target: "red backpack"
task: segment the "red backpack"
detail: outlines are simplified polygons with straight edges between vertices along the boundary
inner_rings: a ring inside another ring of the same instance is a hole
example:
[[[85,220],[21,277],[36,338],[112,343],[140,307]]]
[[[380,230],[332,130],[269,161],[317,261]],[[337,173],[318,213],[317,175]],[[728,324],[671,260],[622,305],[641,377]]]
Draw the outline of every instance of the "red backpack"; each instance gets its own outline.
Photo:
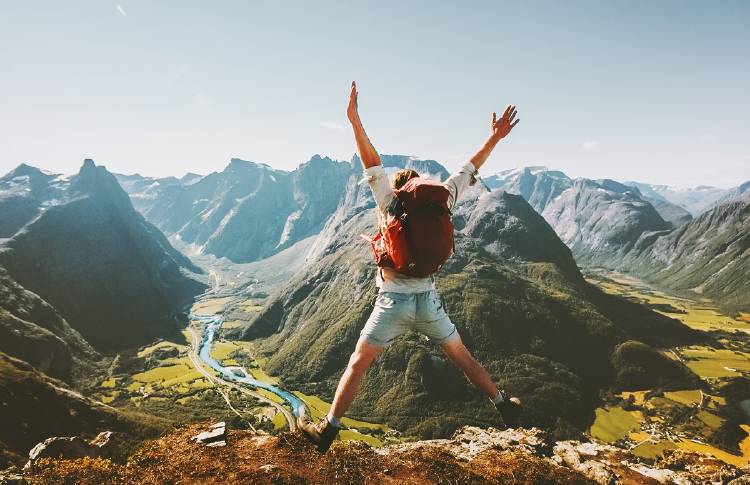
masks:
[[[372,245],[376,263],[380,267],[391,268],[400,273],[416,277],[425,277],[437,272],[454,251],[453,226],[448,205],[449,192],[442,183],[429,179],[416,177],[407,181],[402,188],[395,191],[397,199],[392,215],[386,227],[382,228],[372,239],[366,238]]]

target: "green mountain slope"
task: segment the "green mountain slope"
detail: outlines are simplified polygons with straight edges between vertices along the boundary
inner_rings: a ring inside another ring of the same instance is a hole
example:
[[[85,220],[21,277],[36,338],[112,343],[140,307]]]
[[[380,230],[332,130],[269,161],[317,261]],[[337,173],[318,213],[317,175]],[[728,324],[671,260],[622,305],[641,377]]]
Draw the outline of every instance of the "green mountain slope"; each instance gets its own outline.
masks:
[[[650,281],[679,291],[697,293],[714,299],[729,309],[750,309],[750,221],[750,198],[745,197],[736,201],[717,206],[685,225],[666,235],[643,238],[622,264],[627,269]]]
[[[46,376],[26,363],[0,352],[0,404],[2,408],[0,415],[0,469],[12,463],[22,464],[30,449],[39,442],[51,436],[92,436],[104,430],[122,431],[132,438],[158,432],[157,420],[143,421],[143,417],[124,416],[113,408],[87,398],[69,389],[61,382]]]
[[[498,191],[482,194],[477,189],[454,211],[457,229],[456,254],[438,275],[437,284],[444,303],[467,345],[501,383],[527,401],[524,424],[548,427],[565,436],[583,429],[590,422],[599,390],[612,386],[617,371],[610,361],[611,352],[620,343],[635,338],[653,346],[696,341],[697,335],[680,323],[623,300],[603,294],[583,281],[570,252],[540,215],[520,197]],[[324,229],[317,244],[316,258],[282,290],[244,333],[246,339],[259,339],[270,372],[281,376],[291,386],[331,398],[338,379],[371,310],[376,292],[374,285],[375,268],[368,247],[357,235],[373,231],[375,215],[361,188],[351,185],[345,199],[353,205],[339,209],[346,217],[333,217],[334,226]],[[396,428],[419,436],[444,436],[462,424],[501,425],[501,421],[483,395],[471,389],[461,375],[444,359],[436,345],[413,333],[393,344],[374,364],[351,411],[355,416],[383,420]],[[678,387],[695,383],[692,378],[672,380],[668,385]]]
[[[203,289],[204,285],[185,275],[190,271],[200,271],[184,256],[173,248],[162,234],[134,210],[127,195],[108,171],[87,160],[77,175],[60,182],[58,178],[52,178],[49,187],[55,196],[36,196],[35,201],[39,202],[39,213],[23,225],[11,238],[0,242],[0,263],[14,280],[49,303],[96,348],[119,348],[138,345],[176,328],[170,314]],[[28,178],[4,177],[3,182],[22,186],[30,183]]]
[[[72,329],[53,307],[33,293],[23,288],[9,276],[4,269],[0,267],[0,351],[30,363],[38,370],[51,376],[65,380],[70,380],[72,371],[79,372],[84,363],[99,359],[98,355],[82,337],[79,333]],[[82,364],[74,369],[75,360]]]

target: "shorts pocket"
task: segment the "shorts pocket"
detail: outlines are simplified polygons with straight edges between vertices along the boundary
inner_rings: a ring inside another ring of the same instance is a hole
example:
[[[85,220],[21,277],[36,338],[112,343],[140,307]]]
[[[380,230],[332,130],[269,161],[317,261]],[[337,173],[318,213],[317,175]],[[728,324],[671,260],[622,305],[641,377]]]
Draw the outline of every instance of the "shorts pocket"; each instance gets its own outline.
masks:
[[[433,292],[430,296],[430,300],[432,311],[437,315],[444,313],[443,304],[441,299],[437,292]]]
[[[396,302],[393,298],[383,293],[379,293],[376,299],[375,305],[376,307],[389,309],[395,306]]]

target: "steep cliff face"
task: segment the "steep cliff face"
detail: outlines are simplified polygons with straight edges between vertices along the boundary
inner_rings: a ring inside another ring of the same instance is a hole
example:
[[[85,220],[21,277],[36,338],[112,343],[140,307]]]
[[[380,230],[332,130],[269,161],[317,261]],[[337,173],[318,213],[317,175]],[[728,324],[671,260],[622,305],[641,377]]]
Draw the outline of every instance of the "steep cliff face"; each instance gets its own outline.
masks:
[[[186,276],[183,271],[200,271],[185,257],[173,248],[162,234],[134,210],[128,197],[108,171],[87,160],[77,175],[68,179],[54,178],[46,190],[53,195],[42,199],[37,213],[0,246],[0,263],[14,280],[49,303],[94,346],[101,348],[115,348],[135,345],[176,328],[170,314],[205,288],[201,283]]]
[[[599,389],[611,386],[614,371],[610,363],[610,353],[617,344],[633,337],[651,344],[692,341],[696,334],[674,321],[627,302],[601,294],[583,281],[571,253],[542,217],[521,198],[501,191],[488,192],[477,184],[455,209],[456,253],[436,277],[443,302],[467,345],[503,385],[520,394],[528,405],[527,419],[563,434],[586,427]],[[256,339],[268,359],[266,366],[270,373],[282,376],[289,385],[331,399],[334,388],[373,305],[375,270],[369,246],[358,234],[374,232],[375,218],[369,188],[350,181],[344,201],[319,236],[308,258],[308,265],[271,299],[268,306],[244,332],[244,339]],[[435,346],[413,333],[386,349],[365,380],[352,411],[356,416],[383,419],[396,428],[420,436],[444,436],[463,424],[500,423],[500,419],[482,395],[470,389],[461,375],[450,365]]]

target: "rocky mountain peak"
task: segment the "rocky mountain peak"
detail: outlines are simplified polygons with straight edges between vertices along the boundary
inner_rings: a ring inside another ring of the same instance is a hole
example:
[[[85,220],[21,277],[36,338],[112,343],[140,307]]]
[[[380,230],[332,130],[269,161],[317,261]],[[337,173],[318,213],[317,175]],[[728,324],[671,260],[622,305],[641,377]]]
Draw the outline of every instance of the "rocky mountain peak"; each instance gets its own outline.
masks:
[[[199,180],[203,177],[202,175],[190,172],[189,172],[179,179],[180,182],[184,184],[190,184]]]
[[[107,201],[116,205],[119,209],[131,212],[135,212],[130,201],[129,197],[119,184],[115,176],[111,173],[103,166],[97,166],[92,159],[85,159],[83,164],[77,175],[71,179],[70,191],[73,196],[80,195],[84,195],[96,198],[102,202]]]
[[[562,272],[575,281],[580,279],[580,274],[570,251],[544,219],[529,204],[523,197],[503,191],[483,192],[475,202],[460,204],[454,211],[457,227],[461,227],[460,234],[467,236],[480,243],[485,250],[502,259],[516,259],[524,261],[550,262],[556,264]]]
[[[26,195],[37,196],[48,187],[50,181],[59,176],[56,174],[50,174],[38,168],[25,163],[21,163],[14,169],[0,178],[0,191],[5,190],[9,190],[16,193],[27,191]]]
[[[8,180],[12,179],[16,177],[26,176],[33,177],[43,177],[47,176],[42,170],[36,167],[29,165],[25,163],[21,163],[14,169],[0,179],[1,180]]]
[[[403,155],[381,155],[381,162],[385,168],[405,169],[408,168],[416,171],[422,176],[430,176],[442,180],[447,179],[450,174],[444,166],[435,160],[424,159],[420,159],[416,157]]]
[[[596,181],[600,186],[606,190],[608,190],[622,194],[631,193],[636,195],[640,197],[641,194],[637,187],[632,187],[610,179],[600,179]]]
[[[229,164],[227,165],[222,173],[243,172],[247,172],[252,170],[265,169],[271,169],[268,165],[245,160],[237,158],[231,158]]]
[[[82,166],[80,170],[82,171],[86,170],[90,170],[95,169],[96,165],[93,159],[87,158],[85,158]]]
[[[503,171],[485,178],[485,183],[491,188],[498,188],[514,194],[520,195],[526,199],[536,211],[541,213],[548,204],[574,183],[567,175],[560,171],[550,170],[543,166],[527,166]]]

